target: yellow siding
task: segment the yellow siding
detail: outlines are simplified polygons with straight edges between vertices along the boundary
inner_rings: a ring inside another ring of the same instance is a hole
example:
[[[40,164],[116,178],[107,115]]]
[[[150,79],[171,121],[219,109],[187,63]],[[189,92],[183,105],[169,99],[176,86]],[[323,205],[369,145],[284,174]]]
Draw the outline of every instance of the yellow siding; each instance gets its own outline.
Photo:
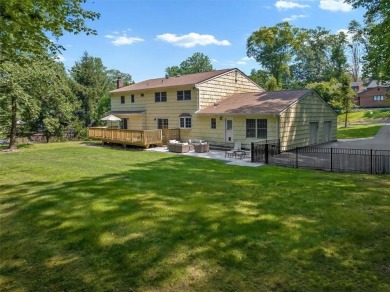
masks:
[[[189,113],[193,117],[198,108],[198,90],[193,88],[193,86],[187,86],[185,87],[179,87],[165,88],[150,90],[146,90],[113,95],[111,101],[112,111],[129,111],[146,110],[146,112],[143,116],[144,118],[140,120],[136,120],[135,116],[129,115],[129,123],[128,127],[132,130],[149,130],[157,128],[157,119],[168,119],[168,128],[179,128],[180,124],[179,116],[184,113]],[[191,100],[177,101],[177,91],[181,90],[191,90]],[[155,102],[155,92],[167,92],[167,102]],[[126,104],[120,104],[120,98],[121,94],[125,96]],[[130,98],[131,94],[135,94],[135,103],[130,103]],[[122,114],[120,117],[124,117]]]
[[[318,144],[326,142],[324,136],[324,121],[331,121],[331,136],[330,140],[332,141],[336,140],[337,122],[337,117],[334,111],[332,111],[326,103],[319,96],[314,93],[310,93],[290,108],[281,114],[280,119],[280,131],[281,147],[300,147],[310,145],[310,122],[318,122],[319,127],[318,130]]]
[[[231,145],[235,142],[241,142],[244,148],[250,148],[251,141],[252,142],[260,141],[265,139],[246,138],[246,119],[267,119],[267,140],[278,139],[278,132],[277,117],[266,115],[254,115],[240,116],[236,115],[232,116],[223,116],[221,121],[219,116],[209,116],[199,115],[193,120],[192,138],[202,139],[210,142],[211,143],[223,145],[224,144],[229,144]],[[229,143],[225,141],[225,123],[226,119],[231,119],[233,122],[233,141]],[[216,129],[211,129],[211,118],[216,118]]]
[[[227,96],[231,95],[235,93],[256,92],[260,92],[265,91],[238,70],[234,70],[221,75],[201,83],[196,86],[199,90],[200,98],[200,109],[206,108],[211,105]]]

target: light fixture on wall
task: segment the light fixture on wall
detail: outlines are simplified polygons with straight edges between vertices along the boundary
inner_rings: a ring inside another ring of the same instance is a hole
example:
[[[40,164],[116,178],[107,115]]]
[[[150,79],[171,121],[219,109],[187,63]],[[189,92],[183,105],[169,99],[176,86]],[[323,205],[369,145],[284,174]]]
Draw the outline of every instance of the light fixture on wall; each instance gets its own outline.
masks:
[[[223,119],[221,115],[219,118],[222,122],[222,118]]]

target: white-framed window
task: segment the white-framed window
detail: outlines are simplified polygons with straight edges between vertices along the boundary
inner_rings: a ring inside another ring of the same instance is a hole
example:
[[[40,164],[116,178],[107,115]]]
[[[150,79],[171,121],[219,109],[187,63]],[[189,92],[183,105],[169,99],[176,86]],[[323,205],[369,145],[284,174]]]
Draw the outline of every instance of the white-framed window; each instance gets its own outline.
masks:
[[[121,104],[125,104],[125,96],[121,96],[120,99]]]
[[[216,129],[216,118],[211,118],[211,129]]]
[[[166,92],[155,92],[155,102],[166,102],[167,100],[167,96]]]
[[[134,103],[135,101],[135,97],[133,93],[131,96],[131,103]]]
[[[191,128],[192,126],[192,118],[190,117],[180,117],[180,128]]]
[[[178,101],[191,100],[191,90],[186,90],[182,91],[177,91],[177,99]]]
[[[384,96],[382,95],[375,95],[374,97],[373,95],[373,100],[376,101],[383,101],[384,100]]]
[[[246,137],[249,138],[267,139],[267,119],[246,119]]]

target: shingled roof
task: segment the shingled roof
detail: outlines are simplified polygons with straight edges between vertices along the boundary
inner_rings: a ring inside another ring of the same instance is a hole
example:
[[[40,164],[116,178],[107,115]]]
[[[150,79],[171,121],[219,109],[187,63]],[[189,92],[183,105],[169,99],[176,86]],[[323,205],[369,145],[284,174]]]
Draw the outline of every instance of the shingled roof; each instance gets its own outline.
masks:
[[[224,69],[222,70],[216,70],[208,72],[199,73],[191,74],[175,77],[170,77],[166,78],[164,77],[153,79],[151,79],[140,82],[113,90],[111,93],[127,92],[128,91],[141,90],[157,88],[166,87],[180,86],[187,85],[193,85],[205,81],[209,79],[230,71],[234,70],[236,69]]]
[[[269,92],[238,93],[221,100],[213,105],[199,111],[198,114],[254,114],[265,113],[278,114],[296,102],[310,91],[309,89],[301,89],[297,90],[292,90]]]

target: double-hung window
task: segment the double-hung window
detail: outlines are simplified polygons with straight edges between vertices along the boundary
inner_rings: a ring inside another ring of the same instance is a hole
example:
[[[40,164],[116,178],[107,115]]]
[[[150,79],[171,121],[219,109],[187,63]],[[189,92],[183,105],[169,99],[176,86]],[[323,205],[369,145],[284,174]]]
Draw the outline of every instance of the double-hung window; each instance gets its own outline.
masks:
[[[125,104],[125,96],[121,96],[120,99],[121,104]]]
[[[384,100],[384,96],[376,95],[373,97],[374,101],[383,101]]]
[[[166,92],[155,92],[155,102],[166,102],[167,100],[167,96]]]
[[[192,126],[192,118],[190,117],[180,117],[180,128],[191,128]]]
[[[135,97],[133,93],[131,96],[131,103],[134,103],[135,101]]]
[[[249,138],[267,139],[267,119],[246,119],[246,137]]]
[[[182,91],[177,91],[177,99],[178,101],[191,100],[191,90],[186,90]]]

